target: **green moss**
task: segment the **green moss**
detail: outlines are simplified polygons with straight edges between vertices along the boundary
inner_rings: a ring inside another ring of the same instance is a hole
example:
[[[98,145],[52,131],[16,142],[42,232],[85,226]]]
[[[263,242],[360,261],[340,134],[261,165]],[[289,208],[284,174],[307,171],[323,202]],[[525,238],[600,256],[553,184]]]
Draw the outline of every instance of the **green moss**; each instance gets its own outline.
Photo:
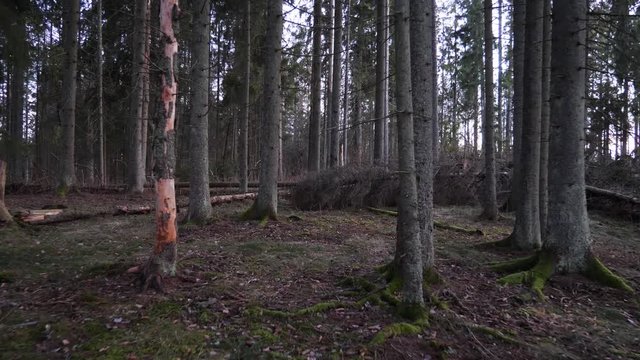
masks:
[[[261,325],[252,325],[250,332],[251,336],[255,337],[260,338],[261,341],[269,344],[274,343],[280,340],[279,336],[275,335],[271,330]]]
[[[373,283],[361,277],[347,277],[339,281],[339,285],[347,287],[352,287],[356,289],[368,292],[375,291],[376,287]]]
[[[537,253],[530,256],[507,261],[503,262],[499,262],[491,263],[490,266],[491,269],[497,272],[504,273],[508,273],[528,270],[535,266],[538,261],[539,254]]]
[[[445,301],[442,300],[435,295],[433,294],[429,294],[428,296],[431,304],[435,305],[438,308],[442,310],[449,310],[449,304]]]
[[[475,330],[503,341],[508,343],[517,344],[521,344],[524,343],[520,341],[511,336],[506,334],[500,330],[489,327],[478,325],[471,325],[470,327]]]
[[[397,311],[400,316],[406,319],[413,321],[420,321],[427,322],[428,316],[428,312],[423,304],[402,302],[397,306]]]
[[[388,326],[384,328],[375,335],[370,344],[373,345],[379,345],[383,344],[386,340],[397,336],[406,335],[412,335],[421,333],[423,329],[422,326],[409,323],[403,322],[401,323],[395,323]]]
[[[12,283],[15,281],[16,277],[15,273],[11,271],[0,271],[0,283]]]
[[[252,317],[259,317],[266,316],[283,319],[287,318],[296,317],[325,312],[333,309],[348,306],[342,302],[332,301],[327,302],[323,302],[304,308],[292,312],[277,310],[268,309],[260,307],[252,307],[246,310],[247,314]]]
[[[634,290],[626,283],[624,279],[616,275],[612,272],[601,262],[595,256],[591,256],[587,264],[587,268],[583,271],[583,275],[590,279],[606,286],[614,288],[621,289],[630,293],[634,293]]]
[[[555,262],[552,256],[544,252],[540,252],[536,255],[537,261],[531,269],[508,275],[498,280],[498,282],[505,285],[510,284],[522,284],[529,285],[534,292],[535,292],[539,299],[544,299],[543,289],[546,282],[551,276],[555,270]],[[532,259],[528,259],[522,262],[530,261]],[[521,266],[523,264],[517,264]],[[513,267],[516,268],[515,264]]]

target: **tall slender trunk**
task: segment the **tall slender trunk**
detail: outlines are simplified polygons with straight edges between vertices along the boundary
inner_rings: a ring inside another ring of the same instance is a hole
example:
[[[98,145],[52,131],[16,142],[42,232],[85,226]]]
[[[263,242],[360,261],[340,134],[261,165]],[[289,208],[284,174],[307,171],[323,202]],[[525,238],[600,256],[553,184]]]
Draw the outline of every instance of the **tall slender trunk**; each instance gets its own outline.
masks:
[[[24,121],[25,89],[26,59],[14,59],[11,66],[12,74],[10,84],[9,113],[9,142],[8,175],[9,183],[21,184],[25,182],[24,169],[25,171],[24,134],[23,129]]]
[[[547,226],[548,206],[548,170],[549,148],[550,96],[551,77],[550,79],[551,67],[551,4],[551,0],[544,0],[543,39],[542,83],[542,101],[540,151],[540,194],[539,198],[540,224],[540,230],[543,242]]]
[[[264,103],[264,114],[261,133],[260,170],[260,178],[258,195],[253,205],[243,216],[248,219],[255,219],[276,218],[278,202],[277,196],[279,125],[281,121],[281,82],[280,69],[282,54],[282,47],[281,43],[283,27],[282,0],[267,0],[267,27],[264,48],[264,55],[265,63],[263,93]]]
[[[102,18],[102,0],[96,0],[97,14],[97,75],[97,96],[98,130],[99,146],[98,144],[99,173],[98,175],[100,186],[104,186],[107,184],[106,163],[106,155],[105,146],[106,142],[104,128],[103,97],[103,61]]]
[[[502,39],[502,12],[503,0],[498,0],[498,57],[497,100],[497,128],[496,135],[497,153],[499,158],[502,158],[503,150],[503,120],[502,113],[503,115],[502,90],[502,80],[503,74],[502,65],[502,50],[503,46]]]
[[[191,97],[191,112],[189,142],[190,168],[190,181],[189,204],[186,220],[204,224],[211,216],[212,212],[209,187],[209,170],[208,147],[209,82],[208,72],[210,52],[210,0],[193,0],[193,14],[194,18],[192,32]]]
[[[62,90],[64,94],[62,108],[62,154],[60,175],[57,192],[61,195],[65,195],[71,188],[75,186],[75,129],[76,117],[77,63],[79,14],[80,0],[66,0],[63,6],[64,13],[63,36],[63,46],[65,54],[63,67],[64,68]]]
[[[326,59],[327,66],[326,91],[326,103],[324,121],[324,137],[323,168],[329,168],[329,160],[331,149],[330,140],[331,122],[333,111],[332,109],[334,85],[333,81],[334,65],[332,54],[335,46],[334,42],[336,41],[334,36],[335,20],[334,16],[335,0],[329,0],[328,19],[329,18],[327,35],[328,51]]]
[[[385,95],[385,65],[388,60],[387,47],[387,39],[385,36],[385,29],[388,23],[386,18],[387,0],[376,0],[376,7],[377,16],[376,25],[376,65],[375,106],[374,111],[375,123],[374,146],[374,162],[377,166],[386,164],[385,151],[384,147],[385,131],[387,120],[385,113],[385,100],[389,100]]]
[[[240,131],[238,160],[239,170],[239,190],[244,193],[248,192],[248,129],[249,117],[250,95],[251,41],[251,28],[250,24],[251,18],[251,0],[245,0],[243,37],[244,49],[242,66],[243,80],[243,86],[240,123]]]
[[[513,57],[512,61],[513,79],[513,92],[512,103],[513,109],[512,124],[513,145],[512,158],[513,162],[512,187],[509,203],[511,209],[519,207],[519,193],[521,188],[520,181],[521,174],[520,153],[522,138],[522,127],[523,105],[524,97],[523,93],[524,89],[525,30],[526,14],[526,0],[513,0],[513,41]]]
[[[519,181],[518,202],[512,245],[517,248],[524,249],[540,248],[541,243],[539,201],[540,182],[539,178],[540,162],[540,140],[542,100],[543,16],[544,0],[528,0],[526,10],[526,23],[524,73],[522,135],[519,162],[521,171]]]
[[[350,41],[350,26],[351,4],[351,0],[347,0],[346,6],[347,6],[345,26],[344,65],[345,66],[343,96],[343,117],[342,138],[343,142],[342,157],[342,165],[346,165],[348,160],[348,123],[349,101],[349,67],[350,61],[349,57]]]
[[[322,0],[314,0],[313,19],[313,32],[311,82],[311,110],[309,128],[309,134],[307,170],[310,172],[318,172],[320,169],[320,154],[321,106],[321,77],[322,73],[321,54],[321,43],[322,31],[321,27],[322,21]]]
[[[432,0],[412,0],[410,6],[411,19],[410,28],[411,82],[411,97],[413,108],[413,127],[415,146],[414,150],[416,178],[419,234],[422,251],[422,266],[425,271],[431,271],[434,263],[433,224],[433,165],[435,154],[433,143],[433,123],[435,119],[433,110],[436,105],[433,96],[433,82],[435,76],[433,62],[435,28],[433,26],[434,9]]]
[[[395,0],[395,12],[396,34],[395,40],[396,58],[396,93],[398,125],[399,165],[400,176],[395,263],[402,278],[402,302],[410,308],[424,306],[422,287],[423,278],[420,233],[417,210],[418,206],[415,163],[414,154],[414,131],[411,86],[410,29],[409,0]]]
[[[344,0],[335,0],[334,31],[333,64],[333,89],[331,101],[330,143],[329,166],[332,168],[339,166],[339,135],[340,113],[340,94],[341,82],[342,34],[342,4]]]
[[[5,194],[5,190],[6,174],[7,164],[4,160],[0,159],[0,222],[11,223],[13,222],[13,218],[6,208],[4,200]]]
[[[177,63],[178,44],[174,30],[177,25],[179,9],[177,0],[161,0],[159,9],[160,29],[161,34],[158,60],[161,78],[160,82],[161,87],[158,100],[161,104],[159,114],[155,119],[154,160],[154,172],[156,195],[156,242],[152,253],[142,270],[141,275],[144,290],[150,286],[163,292],[162,279],[167,276],[174,276],[176,272],[177,254],[177,233],[175,185],[174,175],[176,167],[175,144],[175,125],[177,86]]]
[[[494,128],[494,118],[493,73],[493,44],[492,21],[492,0],[484,0],[484,87],[484,110],[483,133],[484,165],[484,170],[485,174],[484,183],[484,196],[482,217],[492,220],[497,219],[498,213],[496,187],[496,182]]]
[[[431,38],[431,53],[432,57],[431,61],[432,73],[432,87],[431,91],[432,97],[432,148],[433,163],[436,165],[439,157],[440,145],[439,128],[440,128],[438,116],[438,98],[437,51],[437,19],[436,21],[437,10],[435,0],[430,0],[430,4],[429,4],[431,16],[430,24]]]
[[[136,0],[135,9],[133,41],[132,84],[132,90],[130,111],[131,117],[129,123],[129,135],[127,159],[127,183],[128,191],[135,193],[139,193],[143,192],[145,179],[142,147],[143,139],[143,115],[144,93],[144,77],[145,49],[146,40],[145,33],[145,23],[149,9],[148,4],[148,0]]]

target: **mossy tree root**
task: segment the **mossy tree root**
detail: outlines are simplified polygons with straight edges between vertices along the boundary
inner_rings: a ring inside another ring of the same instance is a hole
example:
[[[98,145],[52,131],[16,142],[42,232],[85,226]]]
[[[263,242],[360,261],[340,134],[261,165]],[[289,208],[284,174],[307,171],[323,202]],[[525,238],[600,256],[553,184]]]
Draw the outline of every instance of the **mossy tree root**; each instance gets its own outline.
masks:
[[[382,345],[386,340],[397,336],[406,335],[412,335],[421,333],[428,324],[426,321],[417,321],[419,322],[411,323],[401,322],[392,324],[387,326],[378,332],[373,338],[370,343],[372,345]]]
[[[623,290],[630,293],[634,293],[634,289],[621,277],[615,274],[609,269],[595,256],[591,256],[587,263],[587,268],[581,273],[587,278],[603,285],[614,288]]]
[[[258,220],[261,225],[266,223],[269,220],[278,221],[277,216],[274,210],[272,209],[259,210],[255,202],[252,206],[240,215],[240,219],[244,221],[253,220]]]
[[[483,243],[479,245],[479,247],[484,248],[508,248],[512,247],[513,239],[513,234],[510,235],[503,239],[487,243]]]
[[[540,251],[531,256],[501,263],[496,263],[490,266],[498,272],[514,272],[501,278],[497,281],[502,284],[522,284],[529,285],[533,291],[537,294],[540,299],[544,299],[543,289],[548,279],[555,273],[556,267],[556,259],[550,254],[544,251]],[[630,293],[634,293],[634,291],[621,276],[616,275],[603,264],[594,255],[589,255],[585,269],[581,273],[584,277],[606,286],[623,290]]]
[[[273,310],[260,307],[252,307],[247,310],[247,314],[254,317],[267,316],[283,319],[321,313],[326,312],[333,309],[349,307],[349,305],[342,302],[334,301],[330,301],[328,302],[321,302],[308,307],[292,311]]]

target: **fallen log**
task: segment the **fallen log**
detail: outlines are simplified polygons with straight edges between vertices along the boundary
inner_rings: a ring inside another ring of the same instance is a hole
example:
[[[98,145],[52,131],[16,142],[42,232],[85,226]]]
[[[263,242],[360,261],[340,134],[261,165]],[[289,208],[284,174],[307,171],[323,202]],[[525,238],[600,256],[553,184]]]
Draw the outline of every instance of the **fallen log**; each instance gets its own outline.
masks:
[[[117,206],[115,211],[113,215],[115,216],[122,215],[132,215],[147,214],[151,212],[153,209],[149,206]]]
[[[482,236],[485,234],[479,229],[468,229],[438,221],[433,222],[435,228],[444,229],[458,232],[470,235],[477,235]],[[367,209],[373,212],[396,217],[399,214],[395,211],[389,210],[376,208],[372,207],[367,207]]]
[[[587,185],[586,190],[587,195],[597,195],[609,197],[635,205],[640,205],[640,200],[633,197],[618,193],[608,190]]]
[[[254,199],[257,197],[257,193],[243,193],[241,194],[220,195],[211,197],[211,204],[214,205],[225,203],[242,200],[249,199]]]

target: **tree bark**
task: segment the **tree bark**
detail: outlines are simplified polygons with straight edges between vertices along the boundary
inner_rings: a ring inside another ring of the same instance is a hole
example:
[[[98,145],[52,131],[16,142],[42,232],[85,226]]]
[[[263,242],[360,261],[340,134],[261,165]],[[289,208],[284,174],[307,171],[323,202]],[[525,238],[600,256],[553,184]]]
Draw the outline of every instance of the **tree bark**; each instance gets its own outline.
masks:
[[[279,125],[281,121],[281,82],[280,69],[282,54],[282,48],[281,43],[283,27],[282,0],[267,0],[267,28],[264,49],[265,68],[264,73],[264,114],[261,135],[261,146],[260,183],[258,191],[258,196],[250,209],[244,214],[244,218],[262,220],[268,218],[275,219],[277,215],[278,148],[279,138]]]
[[[191,102],[190,137],[189,143],[190,151],[190,182],[189,205],[185,221],[192,221],[198,223],[205,223],[211,216],[212,212],[209,189],[208,128],[209,100],[209,79],[208,74],[209,70],[210,40],[210,0],[194,0],[193,7],[194,25],[192,29],[193,38],[192,43]]]
[[[152,287],[160,291],[164,291],[162,280],[165,276],[174,276],[176,271],[177,255],[177,233],[175,185],[174,175],[176,166],[175,147],[175,122],[177,87],[177,61],[178,44],[174,31],[179,15],[179,9],[177,0],[161,0],[159,17],[161,35],[160,42],[161,46],[158,60],[161,72],[160,114],[156,119],[154,147],[154,176],[156,180],[156,241],[152,254],[142,269],[141,274],[142,290]]]
[[[540,138],[542,99],[542,64],[543,14],[544,0],[527,0],[526,21],[523,100],[522,135],[519,161],[521,171],[519,180],[518,205],[516,209],[516,218],[512,241],[513,246],[520,249],[533,249],[541,247],[539,200]]]
[[[493,67],[493,44],[492,21],[492,0],[484,0],[484,55],[485,59],[484,64],[484,93],[485,97],[484,106],[483,136],[484,168],[485,176],[484,180],[483,209],[482,217],[491,220],[497,219],[498,215],[496,184],[494,124]]]
[[[242,105],[240,123],[240,132],[238,160],[239,168],[239,188],[241,192],[247,192],[248,188],[248,129],[249,117],[250,95],[251,42],[250,11],[251,11],[250,0],[245,0],[245,10],[243,41],[244,41],[243,68],[243,82]]]
[[[145,179],[143,152],[142,146],[143,142],[143,115],[144,93],[144,65],[147,60],[145,57],[145,46],[146,42],[145,29],[145,23],[149,9],[148,0],[136,0],[135,9],[133,38],[132,81],[132,89],[130,111],[131,117],[129,123],[129,137],[127,159],[127,179],[128,191],[134,193],[139,193],[143,192]]]
[[[410,24],[411,82],[413,113],[413,122],[415,146],[415,166],[416,176],[419,235],[422,251],[422,266],[425,272],[431,270],[434,263],[433,227],[433,162],[434,158],[433,135],[433,108],[435,104],[432,96],[434,76],[434,69],[432,65],[434,48],[432,40],[435,34],[433,23],[434,10],[432,0],[412,0],[410,6],[411,20]]]
[[[418,213],[416,175],[414,153],[414,138],[413,113],[411,93],[410,25],[409,0],[396,0],[395,18],[396,30],[395,46],[396,54],[396,96],[397,102],[399,163],[400,179],[398,203],[397,236],[395,262],[398,267],[402,281],[402,302],[409,308],[420,307],[424,306],[422,287],[423,277],[421,253],[420,230],[418,222]],[[426,82],[427,87],[431,84]]]
[[[343,108],[342,137],[342,142],[343,144],[341,165],[346,165],[348,161],[348,127],[349,99],[349,67],[350,61],[349,57],[350,41],[350,27],[351,5],[351,0],[346,0],[346,5],[345,38],[344,53],[345,51],[344,61],[345,71],[344,75],[343,100]]]
[[[340,146],[339,135],[340,113],[340,94],[341,82],[342,34],[342,4],[344,0],[335,0],[334,31],[333,64],[333,89],[331,101],[330,144],[329,167],[334,168],[339,166],[339,150]]]
[[[322,11],[322,0],[314,0],[313,21],[313,32],[311,82],[311,110],[309,128],[308,159],[307,168],[308,172],[318,172],[320,169],[320,135],[321,113],[321,78],[322,72],[321,63]]]
[[[102,29],[102,0],[96,0],[97,16],[97,75],[97,94],[98,132],[99,142],[98,155],[99,163],[98,172],[99,182],[101,186],[106,186],[107,182],[106,167],[105,140],[103,105],[103,58],[102,54],[103,50]]]
[[[522,125],[524,92],[524,66],[526,7],[526,0],[513,0],[513,57],[512,61],[513,79],[513,91],[512,104],[513,108],[512,125],[513,146],[512,157],[513,164],[512,189],[511,197],[508,203],[510,209],[514,209],[518,207],[520,203],[519,198],[521,170],[520,156],[522,137]]]
[[[78,31],[80,0],[66,0],[63,7],[64,12],[63,37],[63,46],[65,54],[63,68],[64,69],[63,76],[62,90],[64,94],[62,108],[62,145],[61,168],[57,192],[61,195],[66,195],[71,188],[75,186],[75,135],[77,75]]]
[[[389,25],[386,16],[387,0],[377,0],[376,5],[377,18],[376,23],[376,75],[374,116],[375,120],[374,147],[374,162],[377,166],[386,164],[385,159],[384,139],[385,135],[385,129],[387,120],[385,114],[385,101],[389,99],[385,95],[385,65],[388,61],[387,44],[387,39],[385,36],[385,27]]]
[[[558,256],[557,270],[572,272],[584,270],[590,251],[590,237],[585,190],[584,163],[584,86],[585,82],[584,67],[586,53],[585,36],[586,1],[582,0],[554,1],[553,6],[551,77],[551,118],[549,150],[549,212],[547,233],[544,249]]]
[[[11,223],[13,222],[13,218],[8,211],[5,205],[4,199],[5,191],[6,174],[7,164],[4,160],[0,160],[0,222]]]
[[[542,95],[540,152],[540,186],[539,206],[540,218],[540,231],[542,237],[545,234],[548,214],[548,167],[549,145],[550,97],[549,96],[550,89],[551,45],[551,0],[544,0],[543,25],[543,50],[542,73],[542,87],[541,91]]]

